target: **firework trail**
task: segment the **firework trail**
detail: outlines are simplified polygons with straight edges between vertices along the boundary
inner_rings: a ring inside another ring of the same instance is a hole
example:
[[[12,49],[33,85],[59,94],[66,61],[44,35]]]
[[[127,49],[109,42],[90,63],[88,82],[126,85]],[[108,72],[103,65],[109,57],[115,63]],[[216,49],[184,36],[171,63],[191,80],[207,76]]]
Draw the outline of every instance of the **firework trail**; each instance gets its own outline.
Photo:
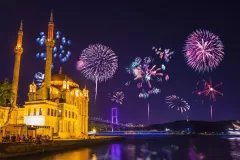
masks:
[[[216,95],[222,95],[223,97],[223,93],[218,91],[218,90],[215,89],[223,84],[222,82],[214,86],[212,84],[212,80],[210,79],[208,83],[206,80],[201,81],[203,82],[203,84],[201,88],[203,89],[197,90],[196,91],[199,96],[200,96],[202,95],[207,96],[209,97],[211,101],[216,101]],[[212,113],[213,115],[212,105],[211,104],[210,109],[211,121],[212,119]],[[200,84],[202,83],[198,83],[198,85]]]
[[[217,35],[214,34],[206,30],[197,30],[191,34],[190,35],[187,39],[183,51],[184,51],[184,55],[188,65],[196,71],[201,72],[209,72],[216,68],[224,58],[224,50],[223,52],[224,47],[222,42]]]
[[[172,96],[167,96],[166,98],[166,102],[170,108],[177,108],[177,111],[181,111],[181,113],[186,112],[188,112],[186,111],[190,109],[190,108],[189,104],[182,98],[179,97],[175,95],[170,95]]]
[[[109,47],[99,44],[95,44],[93,45],[89,45],[89,47],[83,50],[76,67],[86,78],[91,80],[96,83],[94,84],[96,85],[95,90],[95,99],[96,101],[97,93],[97,84],[101,82],[105,82],[109,79],[112,78],[116,71],[118,67],[118,59],[116,55]]]

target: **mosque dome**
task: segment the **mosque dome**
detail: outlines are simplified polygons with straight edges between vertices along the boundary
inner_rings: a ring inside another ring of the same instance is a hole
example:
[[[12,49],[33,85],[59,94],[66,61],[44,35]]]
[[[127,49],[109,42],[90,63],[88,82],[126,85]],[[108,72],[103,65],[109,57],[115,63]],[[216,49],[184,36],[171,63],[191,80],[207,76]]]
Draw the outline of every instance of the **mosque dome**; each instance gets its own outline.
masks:
[[[64,81],[65,80],[70,82],[74,82],[72,79],[65,74],[54,74],[56,75],[52,75],[51,80],[52,81]]]
[[[56,74],[52,75],[51,80],[51,84],[55,86],[61,86],[63,85],[63,81],[68,81],[70,85],[70,87],[79,87],[78,84],[75,83],[71,78],[67,76],[67,74],[62,73],[62,68],[61,66],[58,74]]]

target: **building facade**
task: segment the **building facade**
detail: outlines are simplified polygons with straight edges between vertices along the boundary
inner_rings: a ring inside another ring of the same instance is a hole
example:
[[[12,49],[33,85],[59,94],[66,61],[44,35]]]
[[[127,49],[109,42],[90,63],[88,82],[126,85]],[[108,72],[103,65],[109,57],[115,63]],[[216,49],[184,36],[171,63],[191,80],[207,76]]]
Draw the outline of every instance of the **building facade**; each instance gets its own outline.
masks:
[[[23,108],[17,108],[15,100],[12,104],[15,106],[7,107],[0,107],[0,126],[3,126],[8,121],[8,125],[9,124],[23,125],[28,126],[37,126],[37,134],[46,135],[52,135],[57,136],[61,138],[71,138],[83,137],[88,135],[88,101],[89,103],[88,91],[85,86],[85,89],[80,89],[78,84],[73,81],[72,79],[62,72],[62,68],[60,68],[59,73],[52,75],[51,71],[52,69],[52,50],[55,43],[53,34],[54,34],[53,12],[51,13],[50,20],[48,27],[48,36],[46,40],[46,56],[45,75],[45,79],[39,89],[33,81],[29,86],[28,99],[25,103]],[[20,56],[23,50],[22,47],[22,43],[23,27],[21,21],[20,31],[19,29],[17,45],[18,50],[15,50],[17,61],[15,59],[15,65],[13,77],[13,93],[17,96],[20,65]],[[9,122],[8,120],[8,116],[10,112],[10,117]],[[4,133],[6,132],[7,128],[6,125]],[[11,98],[16,100],[16,97]],[[21,40],[20,42],[19,37]]]

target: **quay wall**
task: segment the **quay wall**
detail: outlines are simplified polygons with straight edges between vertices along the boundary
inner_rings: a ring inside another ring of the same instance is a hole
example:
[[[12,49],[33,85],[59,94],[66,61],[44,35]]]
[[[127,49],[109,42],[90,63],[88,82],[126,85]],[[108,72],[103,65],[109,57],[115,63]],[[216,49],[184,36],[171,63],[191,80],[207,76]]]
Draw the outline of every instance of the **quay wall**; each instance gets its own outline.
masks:
[[[23,156],[29,155],[46,152],[63,151],[80,148],[83,147],[89,147],[98,145],[114,141],[124,139],[121,137],[102,137],[94,139],[68,140],[55,140],[50,142],[39,144],[18,143],[0,143],[0,159],[3,158],[7,158]]]

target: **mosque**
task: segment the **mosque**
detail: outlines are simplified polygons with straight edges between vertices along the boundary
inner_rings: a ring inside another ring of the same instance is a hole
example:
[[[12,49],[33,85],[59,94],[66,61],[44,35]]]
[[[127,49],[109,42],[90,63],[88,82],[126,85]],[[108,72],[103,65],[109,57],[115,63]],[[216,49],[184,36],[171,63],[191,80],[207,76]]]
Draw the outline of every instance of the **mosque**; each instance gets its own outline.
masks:
[[[44,81],[38,90],[34,81],[29,86],[28,99],[25,103],[23,108],[18,108],[16,104],[17,100],[20,65],[21,61],[21,56],[23,52],[22,44],[23,38],[23,23],[21,22],[18,34],[17,44],[14,50],[15,54],[15,59],[12,84],[12,90],[11,107],[0,107],[0,123],[2,136],[16,134],[28,134],[35,135],[39,134],[43,135],[56,136],[62,138],[78,138],[88,136],[88,101],[89,103],[88,90],[85,88],[81,90],[78,84],[73,81],[72,79],[62,72],[62,68],[60,68],[59,73],[52,75],[52,54],[55,43],[54,36],[54,29],[53,12],[51,12],[50,19],[48,26],[48,34],[45,42],[46,46],[46,53],[45,76]]]

